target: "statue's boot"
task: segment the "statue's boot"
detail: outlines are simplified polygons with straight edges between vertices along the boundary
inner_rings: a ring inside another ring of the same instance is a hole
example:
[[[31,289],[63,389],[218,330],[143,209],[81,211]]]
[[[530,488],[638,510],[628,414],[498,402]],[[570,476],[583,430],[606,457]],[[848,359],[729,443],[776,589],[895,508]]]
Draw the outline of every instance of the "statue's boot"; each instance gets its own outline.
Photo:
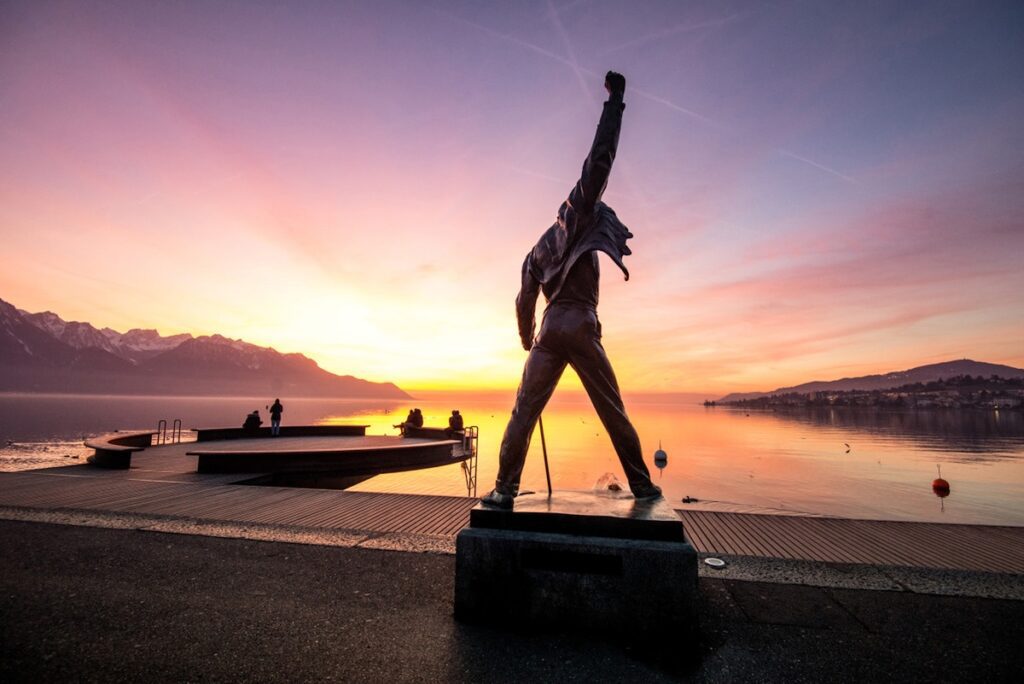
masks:
[[[653,500],[662,497],[662,492],[660,488],[652,483],[630,486],[635,499],[640,501],[647,500]]]
[[[485,506],[507,510],[513,509],[514,497],[511,495],[502,493],[496,489],[480,499]]]

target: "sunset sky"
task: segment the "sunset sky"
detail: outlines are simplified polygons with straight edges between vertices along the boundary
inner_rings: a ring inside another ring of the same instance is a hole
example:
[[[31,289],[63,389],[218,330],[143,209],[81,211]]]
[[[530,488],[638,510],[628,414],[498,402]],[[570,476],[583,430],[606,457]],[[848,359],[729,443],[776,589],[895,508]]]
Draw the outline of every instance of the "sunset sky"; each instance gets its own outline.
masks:
[[[0,297],[28,311],[46,310],[101,326],[224,335],[309,355],[329,370],[417,389],[515,387],[523,364],[513,309],[521,262],[577,179],[599,115],[604,71],[620,70],[628,79],[620,151],[605,198],[634,233],[629,282],[604,258],[600,312],[606,347],[626,390],[725,393],[891,370],[964,357],[1024,367],[1024,5],[1013,2],[543,2],[32,2],[0,3]]]

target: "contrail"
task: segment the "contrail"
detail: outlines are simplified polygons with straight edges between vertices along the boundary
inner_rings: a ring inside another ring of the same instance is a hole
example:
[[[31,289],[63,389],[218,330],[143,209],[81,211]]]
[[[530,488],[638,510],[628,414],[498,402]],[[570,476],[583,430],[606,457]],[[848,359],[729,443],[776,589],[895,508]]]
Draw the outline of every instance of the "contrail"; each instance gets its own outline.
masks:
[[[724,25],[736,20],[743,15],[737,14],[733,14],[728,17],[700,22],[694,23],[681,24],[637,38],[621,43],[606,50],[603,54],[608,54],[614,52],[630,47],[679,34],[695,31],[700,29]]]
[[[500,163],[501,167],[513,172],[543,180],[554,182],[567,187],[571,187],[575,181],[537,172],[521,167],[505,163]]]
[[[494,37],[510,42],[530,51],[549,58],[573,69],[581,80],[581,87],[590,95],[582,80],[582,75],[598,78],[602,76],[591,70],[581,66],[573,61],[537,45],[511,35],[505,34],[459,16],[435,8],[435,11],[455,21],[465,24]],[[630,86],[630,91],[644,98],[668,107],[673,110],[696,119],[719,130],[725,130],[722,125],[708,117],[634,86]],[[562,39],[567,40],[563,29]]]
[[[692,110],[676,104],[666,99],[636,87],[630,87],[631,91],[647,99],[665,106],[671,109],[696,119],[720,131],[725,131],[730,130],[718,122],[711,119]]]
[[[583,79],[583,75],[597,78],[602,75],[579,65],[574,59],[569,59],[527,41],[499,32],[477,23],[436,8],[435,11],[453,20],[470,26],[491,36],[516,44],[523,48],[558,62],[571,68],[579,80],[584,91],[592,99]],[[699,121],[720,132],[731,132],[730,128],[711,118],[652,93],[631,85],[630,91],[644,98]],[[860,184],[855,179],[840,172],[784,149],[774,148],[778,153],[809,165],[853,184]],[[573,55],[565,33],[554,9],[549,3],[553,19],[557,22],[556,28],[560,33],[562,40],[566,42],[570,55]]]
[[[845,180],[851,183],[859,185],[859,182],[855,179],[838,171],[825,166],[789,151],[781,148],[777,148],[778,152],[783,155],[802,162]]]
[[[435,8],[434,11],[455,21],[465,24],[494,37],[505,40],[531,51],[559,62],[567,66],[574,67],[571,61],[559,55],[534,44],[489,28],[485,26],[459,16]]]
[[[582,4],[589,2],[591,0],[572,0],[574,1],[568,2],[557,9],[558,12],[563,12],[576,6]]]
[[[593,102],[593,95],[588,87],[580,66],[576,57],[575,52],[551,0],[548,0],[549,14],[552,23],[562,42],[568,56],[570,65],[576,76],[584,96]]]
[[[577,57],[571,41],[553,5],[552,0],[548,0],[550,18],[563,43],[565,49],[571,61],[571,67],[576,75],[584,97],[592,103],[596,103],[592,91],[588,88],[584,73],[594,77],[599,77],[599,75],[583,68],[579,65]],[[632,173],[627,164],[623,169],[623,179],[629,190],[630,195],[637,196],[641,190],[632,181]]]

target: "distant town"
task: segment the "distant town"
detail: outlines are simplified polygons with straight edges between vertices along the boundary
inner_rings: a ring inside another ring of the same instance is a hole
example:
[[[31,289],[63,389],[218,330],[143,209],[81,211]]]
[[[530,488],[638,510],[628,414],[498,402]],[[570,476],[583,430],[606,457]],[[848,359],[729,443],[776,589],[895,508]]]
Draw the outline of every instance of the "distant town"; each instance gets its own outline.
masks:
[[[812,407],[874,407],[892,409],[947,409],[1024,410],[1024,378],[987,377],[966,375],[960,375],[927,382],[918,382],[887,389],[801,392],[789,392],[739,400],[704,401],[705,406],[732,406],[757,409]]]

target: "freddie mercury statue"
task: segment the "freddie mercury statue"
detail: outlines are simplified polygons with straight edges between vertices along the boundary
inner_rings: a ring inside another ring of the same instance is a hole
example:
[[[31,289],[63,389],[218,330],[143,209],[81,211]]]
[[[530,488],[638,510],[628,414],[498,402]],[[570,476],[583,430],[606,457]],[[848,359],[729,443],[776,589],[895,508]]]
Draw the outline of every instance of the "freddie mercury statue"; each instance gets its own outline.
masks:
[[[541,237],[523,262],[521,289],[515,303],[522,346],[529,352],[511,416],[499,451],[499,469],[494,490],[481,499],[488,507],[513,508],[532,433],[567,364],[577,372],[615,448],[634,496],[639,500],[661,497],[661,490],[653,484],[643,459],[638,435],[626,414],[615,375],[601,343],[601,326],[597,316],[600,271],[597,252],[604,252],[630,278],[622,259],[631,253],[625,242],[633,236],[608,206],[601,201],[617,149],[624,104],[625,77],[610,70],[604,83],[608,92],[591,150],[583,165],[581,177],[559,209],[557,220]],[[538,335],[534,339],[536,302],[541,289],[548,303]]]

